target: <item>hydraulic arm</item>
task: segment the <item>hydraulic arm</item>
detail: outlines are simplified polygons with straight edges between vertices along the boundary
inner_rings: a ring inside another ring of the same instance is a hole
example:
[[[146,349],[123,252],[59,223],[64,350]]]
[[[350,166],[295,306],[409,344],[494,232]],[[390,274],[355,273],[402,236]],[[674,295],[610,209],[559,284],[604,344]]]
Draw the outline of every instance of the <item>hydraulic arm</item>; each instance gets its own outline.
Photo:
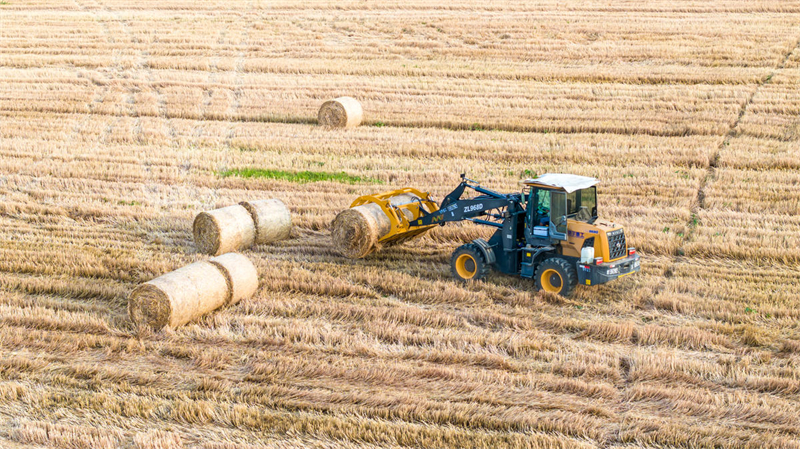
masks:
[[[502,194],[482,187],[475,182],[462,176],[462,181],[453,191],[444,198],[437,211],[423,216],[410,223],[411,227],[425,226],[450,222],[467,221],[499,228],[503,228],[503,221],[510,216],[509,209],[520,203],[522,197],[518,194]],[[461,199],[467,188],[482,194],[472,198]],[[485,217],[489,220],[477,217]]]

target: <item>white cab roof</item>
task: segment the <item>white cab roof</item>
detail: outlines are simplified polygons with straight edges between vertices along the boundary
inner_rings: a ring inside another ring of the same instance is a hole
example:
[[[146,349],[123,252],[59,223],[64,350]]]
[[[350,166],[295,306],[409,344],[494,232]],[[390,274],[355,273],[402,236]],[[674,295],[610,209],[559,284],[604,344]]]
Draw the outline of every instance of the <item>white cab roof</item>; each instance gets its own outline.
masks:
[[[569,193],[582,189],[592,187],[599,183],[599,180],[595,178],[569,174],[548,173],[533,179],[527,179],[523,181],[524,184],[529,185],[542,185],[561,189]]]

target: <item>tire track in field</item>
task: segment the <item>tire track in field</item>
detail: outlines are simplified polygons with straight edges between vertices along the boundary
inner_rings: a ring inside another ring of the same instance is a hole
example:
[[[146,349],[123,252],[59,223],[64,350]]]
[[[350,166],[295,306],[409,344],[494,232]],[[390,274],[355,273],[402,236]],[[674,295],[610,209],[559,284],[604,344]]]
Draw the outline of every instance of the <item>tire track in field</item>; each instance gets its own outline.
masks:
[[[673,258],[672,263],[665,268],[662,283],[653,290],[654,297],[666,289],[667,279],[673,277],[673,266],[689,258],[685,256],[685,247],[691,240],[699,224],[698,214],[705,209],[705,203],[706,189],[715,176],[721,152],[737,134],[739,125],[747,110],[762,87],[769,84],[774,76],[784,68],[792,54],[800,48],[800,37],[795,43],[768,75],[761,79],[755,86],[747,99],[742,105],[736,117],[731,124],[727,132],[723,135],[723,139],[709,159],[706,174],[703,178],[698,188],[695,204],[691,209],[691,217],[687,225],[687,230]]]
[[[72,135],[69,141],[74,141],[76,136],[81,135],[86,126],[96,114],[102,114],[102,111],[97,111],[97,105],[103,104],[109,93],[114,76],[100,71],[95,71],[95,75],[90,75],[89,79],[95,87],[95,94],[88,106],[88,112],[84,120],[74,126]],[[86,0],[73,0],[81,11],[91,13],[99,24],[105,36],[108,44],[115,44],[116,40],[113,33],[110,28],[107,20],[98,13],[99,7],[96,3],[90,6],[85,3]],[[111,64],[108,68],[112,70],[120,70],[119,52],[112,49]],[[98,137],[98,142],[103,142],[108,132],[113,129],[110,124],[105,133]],[[106,79],[100,79],[101,76]]]
[[[242,75],[245,70],[245,66],[246,52],[251,30],[252,30],[256,21],[248,21],[248,13],[252,11],[253,6],[252,1],[247,1],[244,7],[244,11],[240,12],[240,18],[247,23],[241,29],[241,36],[239,44],[242,49],[238,52],[234,62],[233,77],[234,86],[232,94],[232,100],[227,115],[231,124],[225,135],[224,145],[229,147],[236,131],[236,123],[241,121],[237,115],[240,107],[240,100],[244,83]]]
[[[219,63],[220,59],[219,50],[212,54],[209,60],[208,75],[206,86],[203,90],[203,95],[200,104],[198,108],[198,112],[201,118],[211,115],[213,112],[211,108],[213,104],[215,90],[219,89],[215,87],[219,82]],[[219,32],[217,39],[217,45],[224,45],[230,28],[227,26]],[[203,127],[199,124],[192,130],[192,136],[197,139],[203,137]]]
[[[682,241],[671,261],[664,270],[663,278],[660,284],[653,289],[652,296],[655,297],[666,289],[668,280],[674,273],[674,266],[688,258],[684,257],[686,244],[690,242],[699,223],[697,216],[700,211],[705,210],[705,189],[715,177],[720,154],[724,147],[737,135],[739,125],[747,110],[762,87],[770,83],[774,75],[783,69],[793,53],[800,48],[800,38],[798,38],[794,45],[768,75],[761,79],[755,86],[747,99],[742,105],[737,115],[724,135],[722,140],[710,158],[706,174],[699,185],[695,204],[691,210],[692,214]],[[624,416],[631,408],[630,404],[620,402],[616,408],[617,418],[609,432],[609,436],[600,447],[605,448],[615,447],[623,443],[621,436]],[[624,383],[618,387],[623,398],[630,387],[630,380],[631,360],[626,356],[620,354],[620,373]]]
[[[103,28],[109,43],[116,44],[117,40],[109,25],[109,19],[101,17],[98,11],[102,11],[107,15],[112,16],[114,21],[118,23],[123,32],[129,36],[131,44],[139,42],[128,29],[127,21],[119,17],[117,13],[96,0],[75,0],[82,10],[92,12]],[[105,73],[106,80],[103,97],[95,97],[87,117],[87,122],[93,115],[107,114],[106,112],[93,108],[94,104],[102,104],[111,90],[112,86],[117,85],[124,78],[123,74],[127,68],[121,59],[122,48],[114,48],[112,52],[112,60],[109,68],[110,72]],[[98,143],[105,144],[113,132],[123,120],[123,114],[111,114],[119,117],[114,122],[109,124],[98,138]],[[129,105],[128,115],[135,116],[134,97],[130,91],[125,102]],[[91,80],[97,85],[97,80]],[[92,3],[89,7],[86,3]]]
[[[164,120],[163,130],[169,141],[171,146],[176,146],[179,139],[178,131],[174,126],[169,115],[168,102],[149,63],[150,53],[145,46],[138,51],[139,59],[133,69],[143,72],[145,78],[157,96],[157,117]],[[127,101],[129,108],[128,114],[117,114],[120,118],[117,123],[127,116],[136,117],[132,131],[137,141],[143,142],[141,116],[147,114],[140,114],[135,108],[135,88],[129,88],[129,97]],[[129,42],[134,45],[139,43],[139,39],[131,30],[127,19],[121,17],[118,11],[111,8],[100,0],[92,0],[102,7],[106,12],[114,17],[128,38]],[[148,256],[150,252],[145,245],[135,250],[135,260],[149,260]],[[148,278],[153,277],[134,267],[133,272],[136,278],[144,277]],[[147,178],[150,178],[152,174],[151,167],[146,165]],[[160,182],[152,182],[153,185]]]
[[[706,208],[705,204],[706,190],[708,186],[715,178],[721,151],[730,144],[730,141],[738,135],[739,124],[756,96],[764,86],[770,84],[774,76],[784,69],[792,54],[800,48],[800,38],[798,38],[793,46],[784,55],[781,61],[774,67],[772,71],[757,83],[747,100],[743,103],[734,121],[711,157],[710,157],[706,175],[702,180],[698,190],[695,205],[692,209],[692,215],[688,225],[688,229],[681,245],[678,250],[679,255],[683,255],[685,246],[691,239],[699,223],[698,213]]]
[[[174,142],[178,133],[171,122],[167,107],[167,102],[151,69],[148,60],[151,53],[145,48],[140,48],[138,52],[138,60],[132,65],[131,70],[143,72],[146,80],[156,94],[157,100],[157,113],[151,115],[165,119],[164,129],[165,135],[169,136]],[[120,118],[113,125],[108,127],[107,134],[102,137],[100,141],[104,143],[111,132],[124,117],[135,117],[132,131],[137,141],[143,142],[141,121],[141,117],[149,114],[143,114],[136,110],[136,99],[135,94],[141,90],[136,86],[128,86],[125,102],[127,106],[127,113],[110,114]],[[94,3],[92,10],[101,10],[114,18],[128,39],[128,43],[135,49],[137,45],[141,43],[139,39],[130,29],[129,20],[121,16],[118,11],[111,8],[100,0],[75,0],[79,1],[90,1]],[[113,65],[116,72],[115,81],[121,81],[125,66],[119,62]],[[114,56],[119,60],[119,55]]]

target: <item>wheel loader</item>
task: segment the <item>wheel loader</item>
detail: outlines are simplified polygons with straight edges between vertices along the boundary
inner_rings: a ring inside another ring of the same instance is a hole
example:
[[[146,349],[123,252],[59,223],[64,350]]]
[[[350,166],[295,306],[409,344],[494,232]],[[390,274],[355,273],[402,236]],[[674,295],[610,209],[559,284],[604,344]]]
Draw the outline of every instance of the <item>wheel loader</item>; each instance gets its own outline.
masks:
[[[522,181],[521,192],[497,193],[462,175],[460,184],[437,205],[428,194],[414,189],[406,189],[358,198],[351,207],[371,202],[378,204],[391,222],[391,229],[378,242],[398,242],[421,234],[433,227],[451,222],[468,221],[497,229],[488,240],[477,239],[456,249],[452,255],[450,263],[453,276],[460,281],[480,280],[493,268],[502,273],[533,279],[538,289],[568,297],[576,285],[594,286],[640,271],[640,257],[634,248],[627,246],[622,226],[598,218],[596,185],[599,181],[594,178],[568,174],[546,174]],[[412,190],[417,193],[417,201],[396,206],[390,201],[395,193],[406,194]],[[477,195],[464,197],[468,189]]]

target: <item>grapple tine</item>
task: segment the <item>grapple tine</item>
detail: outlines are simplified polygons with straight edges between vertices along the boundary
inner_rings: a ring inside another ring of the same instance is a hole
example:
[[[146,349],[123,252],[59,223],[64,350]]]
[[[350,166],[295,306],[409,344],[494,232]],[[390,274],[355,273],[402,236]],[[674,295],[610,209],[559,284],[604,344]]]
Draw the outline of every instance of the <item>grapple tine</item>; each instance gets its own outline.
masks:
[[[388,217],[391,224],[389,232],[380,237],[378,242],[384,244],[395,244],[409,240],[422,234],[434,226],[415,227],[411,230],[410,222],[438,210],[438,205],[430,199],[430,194],[414,188],[409,187],[386,192],[359,197],[351,204],[351,208],[369,203],[373,203],[379,206],[384,214]],[[402,195],[413,195],[419,200],[406,203],[393,204],[392,200]]]

